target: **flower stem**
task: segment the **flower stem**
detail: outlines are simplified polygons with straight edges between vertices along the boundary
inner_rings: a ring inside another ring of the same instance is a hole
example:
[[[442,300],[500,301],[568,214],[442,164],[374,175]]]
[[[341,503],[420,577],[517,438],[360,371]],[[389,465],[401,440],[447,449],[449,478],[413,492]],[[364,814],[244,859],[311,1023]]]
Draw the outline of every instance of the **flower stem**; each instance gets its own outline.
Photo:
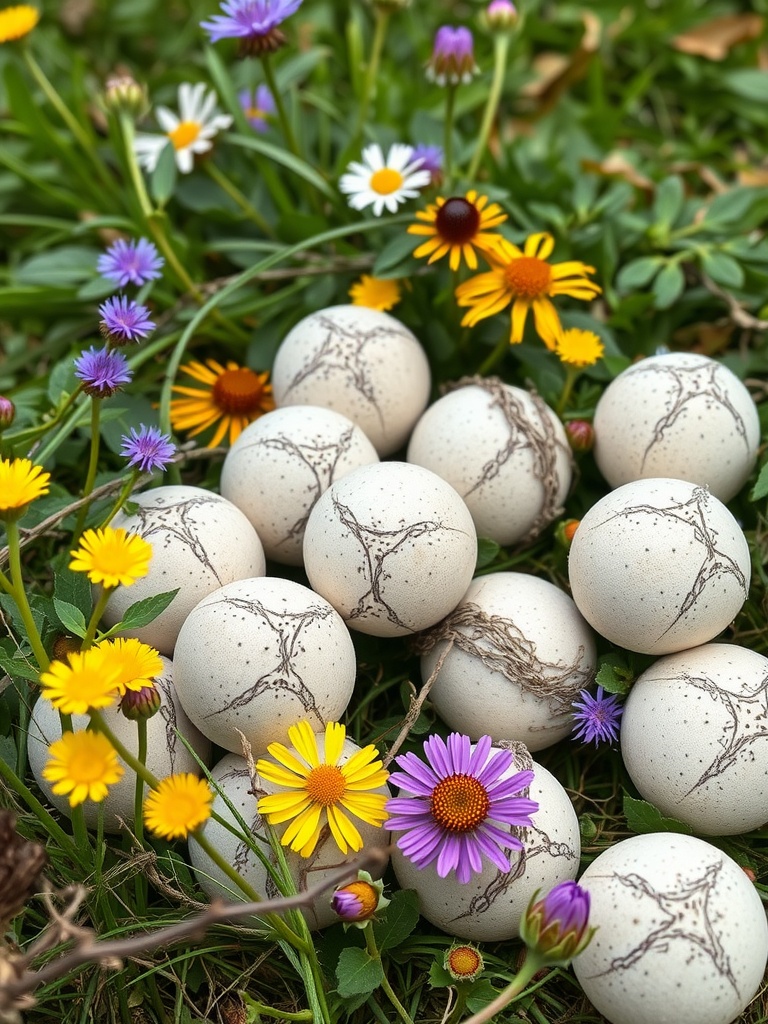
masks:
[[[113,589],[104,587],[98,599],[94,608],[81,646],[81,650],[85,650],[92,646],[97,631],[97,627]]]
[[[144,847],[143,818],[144,780],[136,774],[135,785],[134,808],[134,821],[133,826],[135,835],[140,848]],[[147,751],[147,719],[140,718],[136,721],[138,736],[138,761],[146,767]],[[147,881],[145,876],[139,871],[136,881],[136,891],[137,901],[142,917],[146,909]]]
[[[267,85],[273,97],[278,117],[285,140],[288,147],[295,156],[302,157],[299,149],[284,105],[282,96],[278,88],[271,63],[271,54],[265,52],[260,55]]]
[[[496,35],[494,49],[494,69],[491,87],[488,96],[474,153],[467,174],[470,181],[475,181],[480,163],[486,149],[492,126],[500,101],[503,84],[510,39],[509,34],[504,32]]]
[[[17,520],[8,520],[6,524],[7,543],[10,573],[10,588],[9,592],[15,602],[26,630],[28,640],[39,666],[40,672],[48,669],[50,661],[44,647],[28,601],[21,570],[19,529]]]
[[[78,848],[72,837],[63,830],[50,813],[33,794],[21,779],[17,777],[4,758],[0,757],[0,776],[16,793],[26,804],[35,815],[57,845],[62,850],[76,863],[83,866],[83,858],[88,856],[88,850]]]
[[[306,1010],[295,1012],[274,1009],[254,1000],[249,997],[249,1008],[253,1008],[259,1015],[287,1021],[305,1021],[312,1022],[314,1018],[311,1010]]]
[[[134,470],[124,484],[112,508],[100,525],[100,529],[104,529],[111,522],[120,510],[132,492],[138,479],[141,474],[139,470]]]
[[[559,399],[555,410],[558,416],[562,417],[571,395],[574,384],[581,372],[580,368],[570,365],[566,365],[566,379]]]
[[[447,190],[451,187],[453,164],[452,154],[453,150],[453,124],[455,103],[456,85],[449,84],[446,88],[446,95],[444,119],[444,183]]]
[[[480,376],[485,376],[502,360],[509,347],[508,336],[503,336],[488,356],[478,368],[477,373]]]
[[[206,161],[203,166],[208,174],[220,187],[240,208],[245,216],[257,225],[263,234],[271,238],[275,238],[275,232],[260,212],[250,203],[246,197],[215,164],[210,161]]]
[[[381,986],[404,1024],[413,1024],[413,1021],[397,997],[388,980],[385,973],[382,970],[382,977]],[[372,923],[369,921],[364,931],[367,950],[372,959],[381,961],[381,956],[376,943]]]
[[[529,951],[523,966],[512,981],[498,996],[479,1011],[463,1021],[462,1024],[484,1024],[492,1020],[494,1016],[522,993],[531,980],[543,965],[541,959]]]
[[[376,7],[375,16],[375,25],[370,57],[367,65],[361,98],[354,130],[352,134],[353,144],[352,148],[356,149],[359,145],[366,120],[377,77],[391,11]]]
[[[89,462],[86,479],[83,491],[83,497],[88,497],[92,492],[97,472],[100,443],[100,415],[102,398],[91,397],[91,441]],[[73,536],[73,545],[76,545],[84,527],[90,504],[87,502],[81,506],[77,518]]]

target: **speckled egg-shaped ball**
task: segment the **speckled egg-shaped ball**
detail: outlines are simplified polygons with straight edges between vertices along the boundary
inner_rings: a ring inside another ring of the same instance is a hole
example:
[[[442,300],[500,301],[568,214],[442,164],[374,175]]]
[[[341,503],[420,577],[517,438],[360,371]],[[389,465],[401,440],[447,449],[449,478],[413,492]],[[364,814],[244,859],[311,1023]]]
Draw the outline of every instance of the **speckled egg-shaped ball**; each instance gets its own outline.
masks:
[[[625,706],[621,725],[621,749],[624,763],[640,794],[665,814],[689,824],[698,834],[718,836],[745,833],[768,822],[768,659],[757,652],[735,645],[713,643],[660,658],[635,681]]]
[[[210,756],[210,743],[195,727],[185,713],[176,695],[172,680],[172,664],[167,658],[163,658],[163,673],[154,680],[161,699],[160,710],[147,721],[147,768],[159,779],[178,773],[191,773],[200,777],[201,771],[195,759],[179,737],[183,736],[203,762],[207,762]],[[48,700],[40,698],[34,705],[27,734],[27,748],[30,766],[38,785],[50,803],[67,816],[72,816],[67,796],[55,796],[51,790],[52,784],[42,777],[42,772],[49,759],[48,746],[63,736],[59,712]],[[104,812],[104,828],[109,832],[118,833],[122,831],[121,820],[129,824],[133,822],[136,781],[134,773],[119,759],[125,770],[120,780],[109,786],[109,791],[103,802]],[[124,718],[117,705],[102,710],[105,721],[130,753],[138,757],[138,731],[136,722]],[[96,828],[100,805],[87,799],[82,805],[86,825]],[[72,724],[75,731],[85,730],[89,723],[89,715],[72,715]]]
[[[525,828],[512,826],[511,832],[523,842],[523,851],[509,850],[511,869],[504,872],[484,857],[483,870],[465,883],[459,883],[454,872],[444,878],[438,877],[435,862],[419,869],[397,847],[393,847],[391,861],[399,886],[417,891],[421,915],[431,923],[452,935],[473,941],[498,941],[518,937],[521,917],[536,890],[547,891],[559,882],[576,879],[581,851],[578,821],[568,794],[550,772],[529,758],[527,753],[518,756],[513,764],[500,778],[507,778],[522,770],[533,769],[534,777],[528,796],[539,803],[539,810],[532,815],[533,827]],[[497,823],[505,831],[509,831],[511,826]]]
[[[139,535],[153,546],[148,574],[128,587],[118,586],[109,599],[103,618],[105,626],[115,625],[134,602],[178,588],[178,592],[168,607],[147,625],[120,634],[138,639],[171,657],[182,624],[193,607],[208,594],[235,580],[263,575],[266,570],[265,556],[260,539],[245,514],[227,499],[206,489],[183,485],[167,485],[131,496],[131,502],[137,506],[135,514],[118,513],[110,525]]]
[[[263,820],[257,810],[257,793],[275,793],[280,787],[256,775],[252,783],[246,761],[240,755],[228,754],[213,768],[212,775],[215,784],[222,792],[215,795],[213,811],[237,827],[237,821],[225,800],[225,796],[250,827],[251,836],[264,844],[263,849],[273,865],[277,863],[268,845]],[[203,826],[204,836],[259,894],[266,898],[275,898],[281,895],[266,868],[245,841],[211,818]],[[326,826],[313,853],[305,858],[285,847],[284,853],[295,884],[300,891],[319,883],[328,875],[356,856],[352,851],[342,854]],[[246,900],[245,896],[194,840],[189,838],[189,855],[201,886],[211,899]],[[329,889],[304,911],[311,928],[323,928],[339,920],[331,906],[333,890]],[[368,824],[350,815],[363,840],[365,849],[388,846],[388,834],[385,828]],[[343,764],[361,748],[347,738],[338,764]],[[282,835],[290,822],[273,826],[278,835]],[[387,785],[371,792],[389,795]],[[256,926],[259,919],[253,918],[240,921]],[[373,877],[380,877],[382,871],[371,871]],[[321,750],[323,740],[318,736]]]
[[[450,483],[464,499],[472,515],[478,534],[504,545],[530,541],[560,514],[572,480],[572,459],[563,425],[551,409],[535,394],[490,378],[478,379],[447,394],[430,406],[416,424],[407,449],[407,460],[435,472]]]
[[[289,726],[304,718],[318,729],[342,716],[351,698],[356,672],[355,652],[349,632],[340,616],[323,597],[296,582],[270,577],[262,577],[234,582],[205,597],[190,613],[180,631],[174,658],[174,681],[179,698],[190,719],[213,742],[230,751],[241,752],[241,731],[258,757],[272,741],[285,742]]]
[[[301,565],[304,530],[309,513],[320,496],[334,481],[360,466],[379,462],[376,450],[360,428],[338,412],[314,406],[288,406],[268,413],[248,426],[229,449],[223,464],[220,485],[222,495],[244,512],[257,532],[268,558],[284,564]]]
[[[590,864],[578,883],[591,894],[590,925],[598,928],[589,946],[572,961],[576,977],[592,1005],[613,1024],[729,1024],[746,1008],[762,981],[768,955],[768,926],[759,894],[741,867],[723,852],[703,840],[682,834],[656,833],[636,836],[619,842],[604,851]]]
[[[755,464],[760,437],[758,410],[747,388],[726,366],[706,356],[692,353],[669,353],[644,359],[624,371],[607,386],[597,405],[594,418],[595,441],[594,454],[599,469],[612,488],[645,477],[674,477],[709,487],[710,492],[726,503],[743,487]]]
[[[314,312],[295,325],[282,342],[276,354],[272,372],[273,393],[277,406],[302,405],[322,406],[340,412],[361,428],[381,456],[392,454],[402,447],[428,401],[431,383],[429,364],[419,341],[407,327],[385,312],[352,305],[338,305]]]
[[[592,681],[597,663],[593,634],[569,596],[548,581],[524,573],[498,572],[474,579],[458,607],[421,642],[437,641],[421,659],[421,676],[425,683],[440,665],[428,696],[441,717],[451,728],[477,740],[482,734],[524,742],[530,751],[541,750],[568,735],[572,729],[572,700]],[[445,655],[446,648],[452,640],[451,650]]]
[[[668,654],[708,642],[729,625],[747,598],[750,575],[750,557],[746,538],[730,511],[704,488],[681,480],[661,478],[633,481],[611,492],[589,509],[576,530],[569,553],[569,574],[573,599],[582,615],[599,633],[616,645],[644,654]]]
[[[360,468],[335,483],[320,497],[309,517],[304,538],[304,564],[311,586],[336,608],[352,629],[379,636],[408,635],[433,625],[456,607],[471,581],[477,558],[477,539],[471,515],[459,495],[448,483],[426,469],[400,462],[386,462]]]

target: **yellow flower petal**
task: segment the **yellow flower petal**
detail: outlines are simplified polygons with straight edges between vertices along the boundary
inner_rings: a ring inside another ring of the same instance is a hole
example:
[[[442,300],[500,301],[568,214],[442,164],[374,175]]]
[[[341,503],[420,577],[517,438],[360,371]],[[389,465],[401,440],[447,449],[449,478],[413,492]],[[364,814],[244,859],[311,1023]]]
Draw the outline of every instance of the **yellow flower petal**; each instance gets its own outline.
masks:
[[[304,720],[290,727],[288,731],[289,740],[300,755],[313,768],[318,766],[319,760],[316,737],[308,720]]]

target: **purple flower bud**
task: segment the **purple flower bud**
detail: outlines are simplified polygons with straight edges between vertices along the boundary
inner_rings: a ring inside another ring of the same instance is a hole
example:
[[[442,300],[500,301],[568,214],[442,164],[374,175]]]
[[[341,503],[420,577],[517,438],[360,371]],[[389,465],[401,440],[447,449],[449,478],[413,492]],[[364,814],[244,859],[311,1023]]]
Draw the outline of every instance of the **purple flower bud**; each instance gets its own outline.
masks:
[[[591,423],[585,420],[572,420],[565,423],[565,429],[571,449],[575,452],[580,453],[585,453],[591,450],[594,446],[595,434],[594,429]]]
[[[575,882],[565,881],[557,885],[541,900],[532,899],[523,917],[520,928],[521,937],[532,953],[539,956],[545,964],[565,964],[586,948],[596,930],[588,928],[590,905],[590,894]]]
[[[373,879],[368,872],[360,870],[357,880],[336,889],[331,901],[332,908],[347,926],[352,925],[363,928],[376,912],[385,908],[391,902],[383,894],[383,882]]]
[[[0,395],[0,430],[7,428],[12,424],[15,417],[15,404],[8,398]]]
[[[426,74],[428,79],[440,85],[455,85],[469,82],[478,70],[474,60],[473,45],[473,37],[471,31],[465,27],[442,26],[436,32],[432,56],[428,64]]]
[[[515,24],[518,18],[518,13],[513,3],[508,0],[491,0],[485,12],[485,21],[489,28],[493,30],[507,30]]]
[[[133,721],[152,718],[159,710],[161,705],[161,695],[155,686],[152,684],[143,686],[140,690],[126,690],[121,699],[119,708],[124,717]]]

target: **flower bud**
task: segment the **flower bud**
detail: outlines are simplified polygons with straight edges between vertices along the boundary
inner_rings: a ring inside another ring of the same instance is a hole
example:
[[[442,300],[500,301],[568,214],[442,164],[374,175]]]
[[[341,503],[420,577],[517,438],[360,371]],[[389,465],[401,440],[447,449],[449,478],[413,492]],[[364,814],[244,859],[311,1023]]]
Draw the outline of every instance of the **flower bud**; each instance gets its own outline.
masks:
[[[82,639],[67,634],[59,634],[54,640],[51,651],[52,660],[62,661],[66,661],[69,654],[79,652],[82,648]]]
[[[108,78],[105,86],[104,101],[106,108],[117,113],[125,112],[137,119],[143,116],[149,110],[149,102],[146,88],[138,83],[131,75],[125,74],[123,75],[113,75]]]
[[[4,396],[0,396],[0,430],[10,427],[15,417],[15,405],[11,400]]]
[[[575,882],[565,881],[555,886],[543,900],[536,900],[537,892],[529,904],[520,925],[520,935],[530,952],[539,956],[544,963],[551,965],[564,965],[584,950],[591,940],[596,929],[588,927],[590,904],[590,894]]]
[[[140,690],[126,690],[121,699],[119,707],[124,717],[133,721],[152,718],[159,710],[161,705],[161,696],[154,684],[144,685]]]
[[[383,896],[383,882],[378,880],[374,881],[368,872],[360,870],[356,881],[336,889],[331,901],[332,910],[343,920],[345,927],[353,925],[364,929],[377,912],[389,905],[390,901]]]
[[[591,451],[594,445],[595,435],[594,429],[591,423],[585,420],[570,420],[565,425],[565,430],[569,444],[572,450],[577,453],[585,453]]]
[[[454,981],[473,982],[484,969],[484,960],[479,950],[471,944],[452,945],[446,952],[443,965]]]
[[[580,522],[578,519],[568,519],[560,522],[555,531],[555,538],[558,543],[567,550],[570,548],[574,536]]]
[[[508,0],[491,0],[484,14],[484,21],[490,31],[505,32],[512,28],[517,23],[518,17],[518,13],[513,3]]]
[[[440,85],[456,85],[469,82],[478,69],[474,59],[473,46],[473,37],[471,31],[465,27],[441,26],[435,36],[432,56],[427,66],[426,77]]]

